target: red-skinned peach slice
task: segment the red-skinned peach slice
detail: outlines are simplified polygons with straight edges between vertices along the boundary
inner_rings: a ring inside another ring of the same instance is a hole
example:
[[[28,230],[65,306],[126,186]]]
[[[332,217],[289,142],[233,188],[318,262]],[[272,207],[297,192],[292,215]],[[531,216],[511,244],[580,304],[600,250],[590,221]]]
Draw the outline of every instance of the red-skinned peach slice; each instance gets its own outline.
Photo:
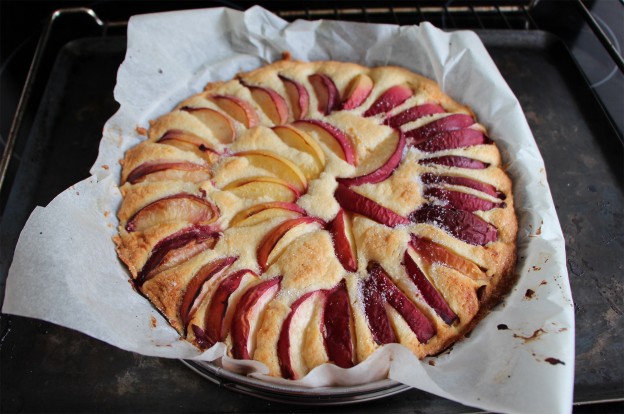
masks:
[[[134,168],[128,175],[125,181],[134,184],[138,183],[146,179],[151,174],[166,172],[169,170],[178,171],[197,171],[199,172],[204,171],[206,175],[206,179],[209,179],[210,175],[210,170],[208,166],[185,161],[178,161],[157,160],[145,162]]]
[[[204,349],[212,346],[216,343],[224,340],[227,334],[227,326],[225,326],[225,319],[229,304],[229,300],[231,296],[239,287],[243,279],[246,275],[250,275],[255,278],[259,276],[249,269],[241,269],[227,276],[219,285],[212,296],[210,303],[206,311],[204,329],[199,331],[200,335],[195,331],[198,344]]]
[[[272,89],[265,87],[243,84],[250,89],[252,97],[271,121],[275,125],[280,125],[286,123],[288,120],[289,112],[287,103],[282,96]]]
[[[298,216],[302,216],[306,215],[305,210],[296,204],[287,202],[268,202],[266,203],[256,204],[236,214],[230,221],[230,227],[236,227],[245,222],[252,217],[269,210],[274,210],[281,211],[285,214],[294,213]],[[276,212],[276,216],[280,216],[279,212]]]
[[[366,320],[375,342],[380,345],[398,342],[385,308],[385,300],[382,294],[383,291],[378,282],[377,277],[371,275],[362,282],[362,293],[364,312]]]
[[[260,243],[257,252],[257,260],[262,273],[266,270],[268,263],[268,259],[271,252],[275,247],[279,241],[288,231],[297,226],[316,222],[322,224],[324,224],[322,220],[315,217],[305,216],[284,221],[268,232]]]
[[[294,123],[294,127],[301,128],[312,127],[312,129],[321,133],[317,135],[328,147],[350,165],[357,165],[357,157],[355,149],[350,138],[342,131],[336,127],[328,123],[318,120],[301,120]]]
[[[220,237],[220,233],[214,233],[212,237],[208,237],[195,240],[191,240],[187,243],[177,248],[173,248],[166,250],[164,255],[160,258],[160,251],[152,257],[161,259],[156,263],[155,267],[151,267],[152,263],[148,263],[148,266],[144,266],[145,271],[143,280],[147,281],[159,273],[163,272],[191,259],[191,258],[200,253],[207,250],[213,249]]]
[[[233,181],[224,187],[223,190],[228,191],[242,198],[257,199],[267,197],[275,201],[292,202],[301,196],[298,190],[289,183],[279,178],[260,176],[254,176]]]
[[[194,315],[199,304],[203,300],[206,293],[203,288],[204,284],[211,279],[224,271],[228,267],[237,260],[237,257],[226,257],[207,264],[201,267],[187,285],[180,307],[180,316],[183,326],[186,327]]]
[[[387,118],[384,123],[391,127],[399,127],[409,122],[411,122],[423,117],[446,112],[443,107],[436,103],[426,103],[421,105],[415,106],[407,109],[394,116]]]
[[[446,323],[450,325],[457,319],[457,315],[452,310],[442,296],[429,281],[420,268],[409,254],[408,250],[405,251],[404,258],[404,264],[408,275],[418,289],[424,300],[440,317]]]
[[[269,208],[258,212],[240,221],[230,225],[231,228],[242,227],[249,227],[258,225],[277,218],[281,218],[282,220],[286,220],[301,217],[301,213],[295,211],[278,208]]]
[[[247,290],[238,303],[232,319],[232,325],[230,330],[232,342],[232,356],[237,359],[250,359],[253,346],[251,342],[254,337],[254,328],[253,323],[258,321],[258,315],[263,310],[265,305],[271,300],[280,289],[282,276],[277,277],[260,283]]]
[[[250,165],[267,171],[273,174],[287,182],[296,189],[299,194],[303,194],[307,189],[307,180],[300,168],[291,161],[271,151],[259,150],[250,150],[236,153],[234,156],[243,157],[247,159]]]
[[[344,278],[336,287],[329,291],[326,299],[321,330],[322,330],[325,343],[325,348],[330,362],[331,362],[342,368],[351,368],[354,364],[354,345],[351,326],[352,315],[349,297]]]
[[[461,168],[472,169],[485,169],[490,165],[481,161],[466,157],[460,156],[455,156],[449,155],[447,156],[443,156],[424,159],[420,160],[418,164],[425,165],[438,165]]]
[[[371,184],[378,183],[388,178],[398,166],[402,158],[403,151],[406,145],[406,139],[404,135],[401,131],[397,131],[398,135],[397,144],[394,151],[386,161],[386,162],[372,172],[361,176],[349,178],[337,178],[338,182],[348,186],[357,186],[362,184],[371,183]]]
[[[307,77],[313,87],[318,103],[318,111],[325,115],[329,115],[333,111],[340,107],[340,95],[336,86],[332,79],[328,76],[324,74],[314,74]]]
[[[309,108],[309,94],[306,88],[298,82],[292,79],[279,75],[279,77],[283,83],[291,105],[294,120],[302,119],[307,116]]]
[[[404,102],[414,94],[411,89],[402,85],[398,85],[390,88],[383,93],[377,99],[364,114],[365,117],[370,117],[382,113],[386,113]]]
[[[208,225],[208,226],[195,225],[183,229],[161,240],[153,247],[150,255],[146,262],[137,276],[135,283],[140,286],[152,277],[159,270],[164,270],[163,267],[170,268],[190,258],[203,251],[213,248],[220,237],[220,231],[216,227]]]
[[[432,323],[391,280],[379,264],[375,263],[369,266],[370,277],[366,281],[373,279],[368,288],[384,293],[379,295],[400,314],[421,343],[425,343],[435,335],[436,331]],[[369,318],[369,327],[375,324]]]
[[[489,138],[479,131],[467,128],[468,129],[462,129],[440,132],[432,136],[422,143],[415,145],[415,148],[425,152],[434,152],[485,144],[491,144],[492,142]]]
[[[434,187],[424,189],[424,196],[428,198],[433,198],[444,201],[450,206],[456,209],[469,212],[482,211],[488,211],[495,208],[505,208],[505,203],[495,203],[478,197],[474,195],[458,191],[455,191]]]
[[[248,128],[252,128],[259,125],[259,118],[254,108],[249,102],[237,97],[229,95],[214,95],[209,98],[227,114],[234,119],[243,124]]]
[[[314,305],[314,298],[319,295],[325,296],[327,292],[322,290],[310,292],[305,294],[292,303],[290,312],[284,321],[282,325],[277,345],[277,354],[282,376],[287,379],[297,379],[301,377],[300,373],[296,372],[291,357],[291,340],[299,336],[304,334],[305,321],[296,320],[305,317],[305,314],[309,313],[309,309],[302,311],[301,308],[305,307],[309,308]],[[298,329],[293,329],[294,324]],[[295,330],[298,332],[293,332]]]
[[[426,263],[440,263],[476,280],[484,279],[486,275],[483,272],[476,264],[452,252],[443,246],[426,239],[412,234],[411,237],[410,245]]]
[[[157,143],[165,143],[169,144],[178,143],[185,143],[197,148],[202,152],[208,152],[213,153],[217,155],[219,154],[214,148],[210,147],[210,143],[198,136],[190,132],[176,129],[172,129],[167,131],[162,137],[158,139]]]
[[[432,224],[444,230],[460,240],[473,245],[486,245],[487,243],[496,241],[498,237],[498,230],[494,226],[475,215],[469,212],[441,206],[429,204],[426,204],[417,210],[409,214],[409,219],[416,223],[427,223]]]
[[[505,195],[497,191],[495,187],[477,180],[465,177],[455,176],[445,176],[429,173],[425,173],[421,175],[422,184],[446,184],[467,187],[475,190],[480,191],[493,197],[504,199]]]
[[[156,224],[171,221],[184,221],[195,224],[209,224],[214,222],[219,216],[219,210],[215,205],[204,199],[197,196],[185,193],[181,193],[162,198],[147,205],[135,213],[127,222],[125,227],[127,232],[142,231]]]
[[[348,271],[353,272],[357,271],[357,257],[355,249],[355,244],[352,233],[350,219],[342,208],[341,208],[335,218],[329,223],[329,229],[333,239],[335,252],[338,259],[344,268]]]
[[[280,126],[272,127],[273,132],[287,145],[299,151],[307,153],[313,157],[316,161],[316,167],[301,167],[302,171],[308,180],[315,178],[320,174],[325,166],[326,161],[324,152],[315,139],[305,132],[290,125],[284,125]]]
[[[348,187],[339,183],[334,195],[339,204],[346,210],[368,217],[377,222],[390,227],[395,227],[398,225],[405,225],[410,224],[410,220],[404,217],[368,198],[354,191]]]
[[[228,144],[234,141],[236,136],[236,130],[230,118],[220,112],[210,108],[202,108],[184,107],[181,109],[194,116],[211,130],[215,138],[220,142],[224,144]]]
[[[204,330],[198,326],[194,324],[193,323],[190,327],[192,330],[195,338],[195,342],[199,348],[203,350],[204,349],[210,348],[215,343],[211,343],[207,338],[206,340],[206,334]]]
[[[419,144],[425,141],[429,138],[441,132],[463,129],[468,127],[474,124],[474,120],[470,115],[462,114],[452,114],[428,123],[418,128],[411,130],[405,132],[406,136],[411,139],[413,145]]]
[[[358,74],[350,83],[346,94],[343,100],[342,107],[343,110],[349,110],[357,108],[364,103],[372,91],[373,87],[373,82],[371,78],[365,74]]]

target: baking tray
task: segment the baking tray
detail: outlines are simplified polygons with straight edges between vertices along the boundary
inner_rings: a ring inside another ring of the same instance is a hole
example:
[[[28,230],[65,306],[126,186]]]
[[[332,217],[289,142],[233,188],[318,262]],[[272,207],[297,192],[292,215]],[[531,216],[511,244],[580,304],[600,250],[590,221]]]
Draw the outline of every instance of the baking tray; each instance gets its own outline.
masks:
[[[498,31],[477,31],[522,105],[546,164],[552,193],[565,236],[571,282],[575,303],[577,328],[576,351],[575,405],[624,400],[623,327],[622,245],[624,241],[622,144],[563,42],[542,31]],[[2,314],[0,342],[0,412],[65,411],[161,412],[182,411],[229,412],[272,412],[301,410],[294,405],[260,400],[230,391],[244,392],[236,379],[228,380],[218,376],[219,388],[195,375],[179,361],[146,357],[120,350],[76,332],[40,321]],[[59,53],[26,140],[20,152],[21,161],[12,184],[0,226],[0,273],[2,290],[19,232],[35,205],[45,205],[68,186],[88,176],[88,171],[95,159],[103,124],[118,109],[112,95],[117,69],[125,53],[125,37],[81,38],[66,44]],[[411,388],[398,395],[341,409],[346,412],[472,412],[479,411]],[[278,394],[272,400],[289,401]]]

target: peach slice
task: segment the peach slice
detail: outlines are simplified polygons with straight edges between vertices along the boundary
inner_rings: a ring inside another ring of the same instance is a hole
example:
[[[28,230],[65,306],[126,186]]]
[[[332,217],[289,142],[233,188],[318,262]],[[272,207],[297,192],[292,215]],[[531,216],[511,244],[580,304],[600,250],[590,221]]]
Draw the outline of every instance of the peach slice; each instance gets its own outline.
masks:
[[[230,225],[231,228],[240,227],[248,227],[257,225],[276,218],[281,218],[284,220],[301,217],[301,214],[295,211],[288,210],[281,208],[269,208],[258,212],[240,221]]]
[[[472,169],[485,169],[490,165],[481,161],[466,157],[460,156],[453,156],[449,155],[447,156],[443,156],[424,159],[420,160],[418,164],[425,165],[438,165],[461,168]]]
[[[397,145],[396,145],[395,149],[386,162],[372,172],[361,176],[349,178],[337,178],[337,181],[348,186],[356,186],[367,183],[378,183],[388,178],[398,166],[402,158],[404,149],[406,144],[406,139],[404,135],[401,131],[397,131],[398,135]]]
[[[381,290],[377,285],[376,277],[369,276],[369,278],[363,281],[361,288],[362,292],[364,312],[366,320],[375,342],[380,345],[391,343],[396,343],[397,339],[386,311],[385,304],[385,300]]]
[[[315,138],[324,144],[334,153],[340,157],[350,165],[357,165],[357,154],[350,138],[342,131],[336,127],[328,123],[318,120],[301,120],[292,124],[297,128],[309,133]]]
[[[282,179],[273,177],[261,176],[254,176],[233,181],[224,187],[223,190],[231,192],[241,198],[253,199],[268,198],[275,201],[292,202],[299,198],[300,194],[298,190],[289,183]]]
[[[226,316],[230,305],[230,297],[239,287],[244,278],[250,276],[254,279],[258,279],[258,275],[250,269],[241,269],[225,277],[213,294],[205,315],[204,330],[195,325],[193,327],[197,342],[203,350],[214,345],[215,343],[224,341],[227,334],[229,323]]]
[[[329,229],[333,239],[335,252],[340,262],[347,271],[353,272],[357,271],[357,262],[356,247],[352,232],[350,219],[342,208],[340,208],[336,216],[329,225]]]
[[[287,145],[299,151],[307,153],[311,155],[316,160],[317,168],[311,167],[302,167],[302,170],[307,179],[309,180],[318,176],[325,166],[326,161],[324,152],[318,143],[307,133],[290,125],[284,125],[280,126],[272,127],[273,132]]]
[[[398,85],[390,88],[383,93],[369,108],[364,114],[365,117],[370,117],[382,113],[386,113],[401,104],[413,95],[412,89],[402,85]]]
[[[136,286],[140,286],[159,272],[173,267],[206,250],[211,249],[215,246],[221,235],[218,228],[211,226],[194,225],[183,229],[161,240],[153,247],[150,255],[139,272],[135,280]]]
[[[412,144],[415,145],[422,143],[432,136],[441,132],[456,130],[467,128],[474,124],[474,120],[470,115],[462,114],[452,114],[428,123],[418,128],[411,130],[405,132],[407,137],[411,139]]]
[[[305,294],[292,303],[290,312],[284,321],[282,325],[277,345],[277,353],[282,376],[287,379],[298,379],[305,375],[305,364],[301,361],[294,360],[295,355],[291,355],[291,349],[293,344],[297,344],[302,342],[305,335],[305,330],[317,301],[319,300],[323,301],[328,292],[322,290],[318,290]]]
[[[372,91],[373,87],[373,82],[371,78],[365,74],[358,74],[350,83],[346,94],[342,104],[342,110],[350,110],[359,107],[368,97]]]
[[[435,288],[422,271],[410,255],[409,250],[414,250],[412,245],[410,245],[404,254],[404,265],[408,275],[415,285],[426,303],[442,318],[446,324],[451,325],[457,318],[457,316],[449,306],[442,296]]]
[[[444,201],[450,206],[456,209],[469,212],[482,211],[488,211],[495,208],[503,208],[507,205],[504,203],[495,203],[478,197],[474,195],[458,191],[455,191],[434,187],[424,189],[424,196],[428,198],[433,198]]]
[[[306,88],[300,83],[281,75],[278,75],[282,81],[289,99],[292,110],[294,121],[306,117],[309,109],[309,94]]]
[[[421,174],[421,181],[425,184],[446,184],[467,187],[487,194],[493,197],[504,199],[505,195],[497,191],[495,187],[477,180],[465,177],[455,176],[445,176],[428,173]]]
[[[289,160],[271,151],[259,150],[251,150],[239,152],[232,155],[246,158],[248,162],[251,166],[259,168],[269,172],[289,183],[292,187],[296,188],[299,194],[305,193],[307,186],[307,180],[304,174],[299,167]]]
[[[338,109],[340,106],[340,95],[336,86],[332,79],[328,76],[324,74],[314,74],[307,77],[313,87],[318,103],[318,111],[325,115],[329,115],[334,110]]]
[[[243,85],[250,89],[252,97],[271,121],[275,125],[280,125],[286,123],[288,120],[289,112],[287,104],[282,96],[272,89],[243,83]]]
[[[282,276],[261,282],[246,291],[239,301],[232,318],[231,334],[232,346],[231,352],[233,357],[237,359],[250,359],[255,347],[254,339],[259,317],[267,303],[272,300],[280,288]]]
[[[205,297],[207,290],[203,288],[206,282],[225,271],[229,266],[237,260],[237,257],[226,257],[207,264],[201,267],[189,282],[186,288],[180,307],[180,318],[184,327],[186,327],[194,315],[199,305]]]
[[[127,232],[142,231],[154,225],[169,221],[183,221],[195,224],[209,224],[214,222],[219,216],[219,210],[215,205],[204,199],[187,193],[180,193],[157,200],[145,206],[135,213],[127,222],[125,227]]]
[[[386,226],[393,227],[410,224],[410,220],[404,217],[368,198],[354,191],[345,185],[339,183],[334,195],[338,203],[345,209],[355,213],[360,214]]]
[[[176,129],[172,129],[167,131],[164,135],[155,142],[164,143],[176,146],[181,143],[186,144],[198,149],[202,152],[207,152],[219,155],[218,151],[211,147],[209,142],[198,136],[190,132]]]
[[[421,343],[425,343],[436,334],[435,326],[392,281],[379,264],[372,262],[369,266],[369,278],[364,281],[363,288],[364,309],[367,316],[367,321],[373,335],[374,340],[380,345],[397,341],[386,312],[384,302],[393,307],[402,317]]]
[[[487,243],[496,241],[498,237],[498,232],[497,228],[479,217],[469,212],[441,206],[429,204],[426,204],[409,215],[410,220],[416,223],[429,223],[438,227],[449,233],[458,239],[470,244],[477,245],[486,245]]]
[[[180,109],[185,111],[196,117],[200,121],[206,125],[211,131],[216,139],[223,144],[228,144],[233,142],[236,137],[236,130],[232,122],[229,117],[211,108],[202,108],[184,107]]]
[[[290,230],[297,226],[305,224],[316,223],[323,224],[322,220],[316,217],[305,216],[287,220],[281,223],[276,227],[267,233],[259,245],[257,252],[257,260],[261,271],[264,272],[267,268],[269,264],[269,256],[280,240]]]
[[[242,124],[247,128],[252,128],[259,125],[259,118],[253,106],[248,102],[235,96],[227,95],[215,95],[208,98],[212,101],[228,115]]]
[[[275,217],[284,216],[291,218],[300,217],[306,215],[306,212],[301,207],[294,203],[284,202],[268,202],[266,203],[256,204],[236,214],[231,220],[229,226],[233,227],[250,226]]]
[[[338,366],[344,368],[351,368],[354,364],[354,344],[351,325],[352,318],[352,314],[349,297],[344,278],[340,283],[334,288],[328,292],[324,307],[323,322],[321,328],[325,343],[325,347],[329,360]]]
[[[398,127],[410,122],[414,121],[423,117],[446,112],[443,107],[436,103],[426,103],[421,105],[415,106],[407,109],[394,116],[387,118],[384,123],[391,127]]]
[[[211,179],[210,169],[208,166],[185,161],[154,160],[146,162],[134,168],[128,175],[125,181],[131,184],[135,184],[143,181],[159,179],[164,180],[175,177],[174,173],[179,171],[194,172],[198,172],[197,181],[206,180]]]
[[[453,130],[440,132],[430,137],[425,141],[414,146],[418,149],[425,152],[436,152],[451,149],[462,148],[477,145],[488,144],[492,144],[492,141],[481,132],[473,129],[466,128],[464,129]]]
[[[426,263],[440,263],[476,280],[483,280],[486,276],[483,271],[474,263],[458,255],[453,253],[448,249],[443,246],[421,237],[411,234],[410,246]]]

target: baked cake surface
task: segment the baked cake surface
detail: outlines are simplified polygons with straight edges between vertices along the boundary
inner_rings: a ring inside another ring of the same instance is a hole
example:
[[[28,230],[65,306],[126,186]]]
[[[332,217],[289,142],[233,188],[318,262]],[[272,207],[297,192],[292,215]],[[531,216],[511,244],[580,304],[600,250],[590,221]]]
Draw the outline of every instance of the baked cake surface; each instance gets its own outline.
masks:
[[[499,151],[470,109],[446,96],[433,81],[398,67],[367,68],[351,63],[327,62],[303,63],[283,60],[224,82],[213,83],[152,123],[146,140],[125,153],[120,186],[124,198],[118,213],[120,228],[116,240],[119,257],[129,267],[136,289],[151,301],[182,336],[203,350],[220,341],[225,342],[232,358],[257,360],[269,366],[271,375],[297,379],[326,361],[347,368],[364,360],[383,344],[399,342],[420,357],[439,353],[467,333],[513,282],[517,225],[513,206],[512,183],[502,168]]]

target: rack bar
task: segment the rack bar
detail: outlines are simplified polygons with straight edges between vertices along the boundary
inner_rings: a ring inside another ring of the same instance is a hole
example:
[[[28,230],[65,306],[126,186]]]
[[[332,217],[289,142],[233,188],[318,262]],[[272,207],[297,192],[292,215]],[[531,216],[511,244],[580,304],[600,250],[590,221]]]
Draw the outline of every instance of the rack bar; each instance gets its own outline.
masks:
[[[481,29],[485,29],[485,27],[479,15],[480,14],[476,12],[473,6],[469,6],[470,10],[475,17]]]
[[[501,17],[502,19],[505,23],[507,27],[507,29],[512,29],[512,27],[510,23],[505,15],[501,10],[500,7],[496,6],[496,9],[498,13]]]

